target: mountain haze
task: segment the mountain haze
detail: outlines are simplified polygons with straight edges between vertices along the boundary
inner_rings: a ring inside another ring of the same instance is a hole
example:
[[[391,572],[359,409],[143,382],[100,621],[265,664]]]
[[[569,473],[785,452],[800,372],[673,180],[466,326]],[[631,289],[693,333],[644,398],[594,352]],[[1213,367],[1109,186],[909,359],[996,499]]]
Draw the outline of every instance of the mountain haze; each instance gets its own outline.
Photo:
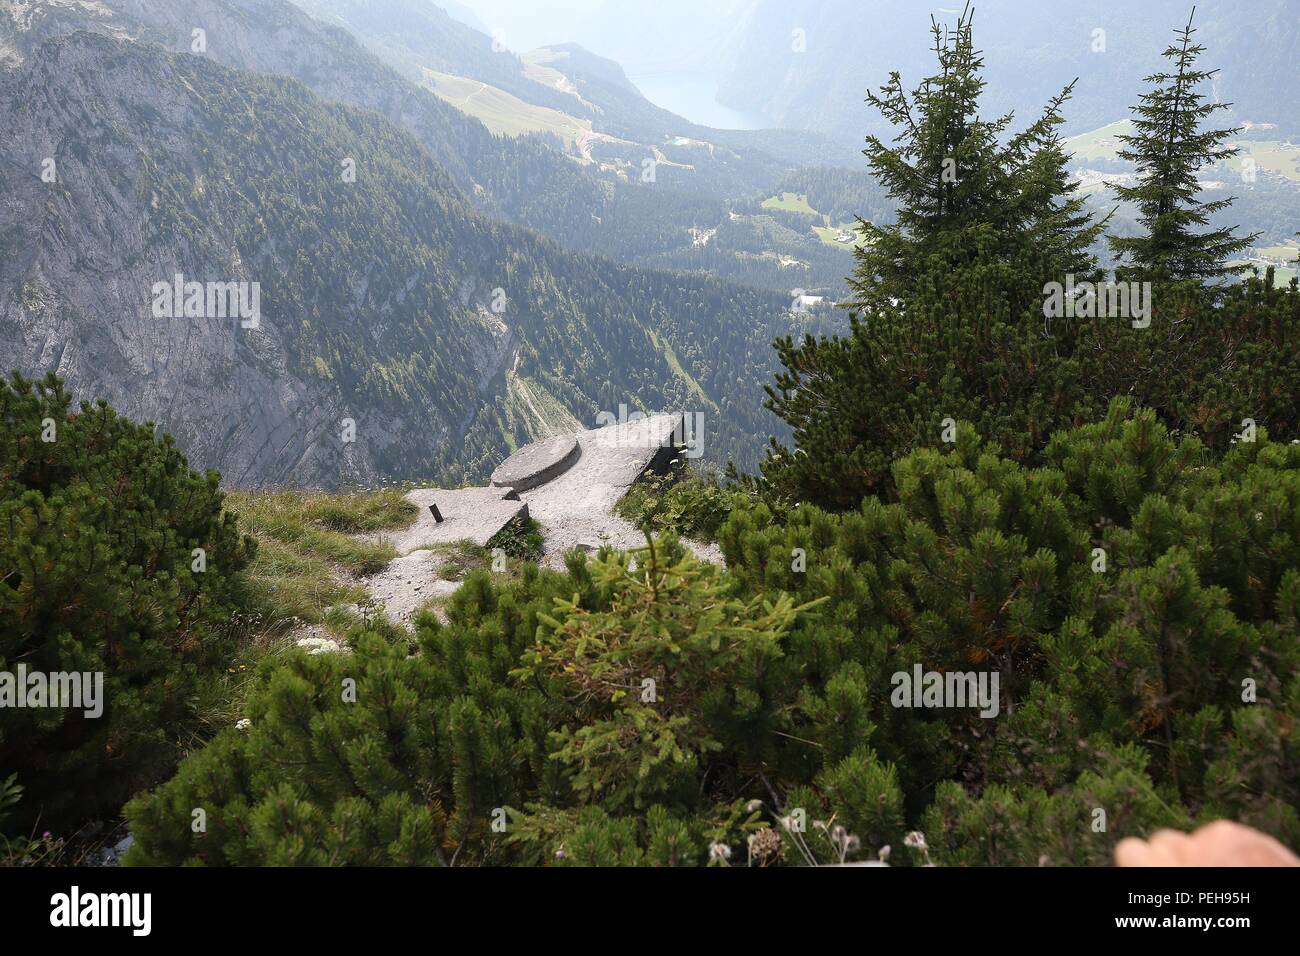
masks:
[[[758,0],[747,13],[731,51],[719,98],[732,107],[763,112],[773,124],[859,138],[863,130],[879,131],[878,117],[862,105],[866,90],[880,88],[892,70],[899,70],[910,86],[928,74],[932,62],[929,18],[951,25],[962,3],[937,5],[927,0]],[[986,108],[990,114],[1013,110],[1024,119],[1036,114],[1048,98],[1077,77],[1080,81],[1066,112],[1068,132],[1083,132],[1126,117],[1145,76],[1160,68],[1160,55],[1194,8],[1191,0],[1148,0],[1140,4],[1110,0],[1081,3],[1046,3],[1041,0],[980,0],[974,4],[977,47],[984,52],[987,68]],[[1283,124],[1288,135],[1300,132],[1300,108],[1293,97],[1278,96],[1278,91],[1294,87],[1300,48],[1300,20],[1293,0],[1205,0],[1196,4],[1197,40],[1209,46],[1209,68],[1221,68],[1214,94],[1235,104],[1239,119]],[[802,31],[803,51],[796,49],[794,31]]]

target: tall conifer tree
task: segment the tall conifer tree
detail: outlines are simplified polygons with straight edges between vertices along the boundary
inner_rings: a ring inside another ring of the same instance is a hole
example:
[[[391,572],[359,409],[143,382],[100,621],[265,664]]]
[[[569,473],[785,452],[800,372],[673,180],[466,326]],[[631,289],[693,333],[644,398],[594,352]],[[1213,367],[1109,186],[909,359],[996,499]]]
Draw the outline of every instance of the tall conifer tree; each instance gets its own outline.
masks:
[[[865,152],[873,172],[899,206],[894,224],[860,223],[865,241],[852,279],[854,316],[850,336],[775,342],[783,368],[768,391],[768,407],[792,426],[797,452],[773,442],[762,466],[765,486],[775,496],[837,508],[856,508],[864,496],[888,487],[890,462],[913,448],[941,440],[945,421],[968,420],[1018,458],[1032,455],[1053,428],[1098,414],[1105,404],[1089,405],[1073,365],[1079,327],[1064,323],[1044,329],[1043,287],[1073,274],[1080,282],[1100,277],[1091,249],[1104,225],[1093,221],[1071,182],[1058,133],[1068,86],[1023,131],[1011,132],[1012,116],[980,117],[983,59],[973,42],[973,16],[968,6],[952,29],[931,24],[937,70],[909,93],[897,72],[870,102],[899,132],[892,146],[869,136]]]
[[[918,268],[934,251],[946,251],[982,226],[998,226],[995,246],[970,251],[981,259],[1005,261],[1023,252],[1025,241],[1059,259],[1061,270],[1088,275],[1096,265],[1088,249],[1102,231],[1085,210],[1085,201],[1069,182],[1068,159],[1056,131],[1063,122],[1062,108],[1073,92],[1073,83],[1051,100],[1036,121],[1021,132],[1007,137],[1011,114],[985,120],[979,113],[979,100],[986,84],[981,74],[985,63],[973,40],[973,13],[968,4],[955,26],[948,31],[932,20],[933,49],[939,69],[909,93],[896,71],[878,93],[868,93],[867,101],[900,132],[892,146],[870,135],[864,152],[874,175],[898,204],[897,222],[881,226],[859,219],[866,242],[856,251],[858,266],[850,282],[856,293],[855,306],[871,311],[893,300],[904,300],[918,283]]]
[[[1176,32],[1178,38],[1162,55],[1172,63],[1171,71],[1153,74],[1144,81],[1153,86],[1133,109],[1135,133],[1118,137],[1126,145],[1118,156],[1137,165],[1138,179],[1134,186],[1115,186],[1119,198],[1136,205],[1145,235],[1110,238],[1112,249],[1123,264],[1120,271],[1158,279],[1212,281],[1243,271],[1241,267],[1228,267],[1225,262],[1252,245],[1259,234],[1238,238],[1233,227],[1200,232],[1212,215],[1232,205],[1232,198],[1203,202],[1199,197],[1202,188],[1196,174],[1204,167],[1236,156],[1240,150],[1226,144],[1241,128],[1204,129],[1205,121],[1231,104],[1207,101],[1200,88],[1218,73],[1196,68],[1205,47],[1193,41],[1195,7],[1186,27]]]

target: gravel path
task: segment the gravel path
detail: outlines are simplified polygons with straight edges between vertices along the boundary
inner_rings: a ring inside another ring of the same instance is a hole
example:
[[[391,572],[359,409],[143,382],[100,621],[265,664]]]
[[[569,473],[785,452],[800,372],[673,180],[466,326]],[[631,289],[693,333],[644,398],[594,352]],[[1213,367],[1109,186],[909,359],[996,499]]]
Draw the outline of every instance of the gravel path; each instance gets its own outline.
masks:
[[[447,598],[459,588],[459,582],[444,580],[438,575],[443,562],[441,554],[428,550],[418,550],[394,560],[379,574],[363,582],[376,604],[381,605],[389,618],[398,624],[409,624],[416,611],[429,600]]]

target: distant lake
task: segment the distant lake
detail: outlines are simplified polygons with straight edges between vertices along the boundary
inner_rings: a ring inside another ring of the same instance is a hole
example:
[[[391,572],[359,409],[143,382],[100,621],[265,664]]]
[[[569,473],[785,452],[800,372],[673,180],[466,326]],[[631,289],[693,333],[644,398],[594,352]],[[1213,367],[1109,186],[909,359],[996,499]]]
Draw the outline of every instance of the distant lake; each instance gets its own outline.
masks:
[[[764,129],[773,125],[760,114],[751,114],[729,108],[717,102],[718,81],[708,74],[689,72],[657,72],[652,74],[633,74],[628,76],[646,98],[656,105],[675,113],[697,124],[719,129]]]

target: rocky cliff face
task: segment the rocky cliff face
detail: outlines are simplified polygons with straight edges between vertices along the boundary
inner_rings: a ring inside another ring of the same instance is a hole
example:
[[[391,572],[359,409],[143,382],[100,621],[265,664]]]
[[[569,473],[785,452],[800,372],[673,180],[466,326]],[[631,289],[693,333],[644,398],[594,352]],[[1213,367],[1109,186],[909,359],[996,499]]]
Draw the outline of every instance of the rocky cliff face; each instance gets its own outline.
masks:
[[[107,398],[122,412],[172,432],[197,465],[219,467],[234,484],[292,481],[324,485],[372,481],[381,474],[435,472],[448,461],[438,449],[465,439],[481,396],[442,376],[410,372],[412,389],[376,387],[375,378],[401,379],[403,361],[436,351],[439,364],[476,383],[491,377],[507,328],[487,310],[491,278],[433,269],[429,245],[380,240],[350,260],[339,251],[357,239],[343,231],[385,220],[391,195],[351,201],[335,162],[361,144],[325,139],[279,143],[287,155],[259,157],[249,165],[212,160],[210,151],[241,145],[234,108],[302,107],[301,122],[318,123],[302,96],[272,87],[262,101],[214,97],[212,91],[232,82],[201,61],[153,55],[142,49],[80,34],[47,42],[3,87],[3,114],[12,136],[0,143],[0,330],[0,364],[32,373],[54,369],[82,396]],[[501,252],[497,236],[459,207],[440,171],[431,167],[414,191],[428,207],[387,226],[399,237],[423,231],[431,242],[441,230],[422,223],[420,212],[441,212],[465,246],[482,243],[488,264]],[[330,152],[308,187],[323,194],[291,212],[287,193],[302,188],[292,153],[314,147]],[[230,282],[258,292],[259,321],[208,298],[211,288],[224,293]],[[204,284],[201,309],[159,300],[159,284],[171,286],[177,277]],[[333,235],[310,236],[312,216],[339,217]],[[263,149],[266,142],[242,139],[243,147]]]
[[[351,34],[330,22],[333,3],[305,3],[320,19],[286,0],[0,0],[0,65],[13,65],[32,55],[45,40],[82,30],[155,44],[176,53],[194,53],[197,31],[202,31],[203,56],[215,63],[240,70],[295,78],[322,99],[372,111],[411,132],[449,172],[457,186],[481,212],[522,222],[544,195],[558,193],[599,208],[610,185],[585,174],[572,161],[531,141],[496,137],[479,123],[381,60]],[[482,37],[488,51],[461,50],[467,60],[478,58],[494,64],[489,38]],[[367,4],[343,5],[342,9],[365,12]],[[401,11],[384,9],[381,17],[397,17]],[[432,7],[432,16],[448,19]],[[451,66],[434,59],[434,66]]]
[[[291,270],[295,249],[278,248],[275,233],[237,235],[249,222],[237,192],[250,183],[208,182],[194,147],[222,129],[217,104],[194,90],[196,77],[169,60],[82,34],[49,42],[5,83],[3,112],[10,135],[0,145],[0,236],[5,254],[0,263],[0,364],[29,371],[54,370],[84,396],[105,397],[128,416],[157,423],[175,436],[198,466],[217,466],[235,483],[298,481],[327,485],[375,479],[386,448],[407,438],[416,423],[357,406],[329,375],[305,367],[301,336],[295,336],[293,302],[275,302],[274,277]],[[177,274],[192,282],[266,286],[258,327],[230,308],[194,311],[158,309],[157,284],[174,282]],[[491,337],[481,324],[466,321],[447,351],[469,366]],[[421,436],[450,436],[455,410],[429,403],[413,408]],[[382,315],[400,307],[391,293],[362,310]]]
[[[370,56],[346,31],[317,21],[285,0],[0,0],[0,65],[16,66],[34,54],[44,41],[81,30],[154,44],[176,53],[196,53],[196,31],[202,31],[202,55],[214,63],[246,71],[294,77],[323,99],[369,109],[411,130],[447,169],[465,194],[473,194],[476,161],[460,148],[467,138],[481,149],[493,140],[482,127],[426,91],[418,90]],[[495,212],[498,201],[488,191],[478,190],[482,208]]]
[[[0,366],[34,373],[53,369],[84,397],[104,397],[133,418],[153,420],[176,437],[197,465],[219,467],[235,484],[293,481],[329,485],[376,479],[385,448],[418,436],[422,446],[451,438],[470,410],[412,406],[405,415],[369,415],[312,362],[305,375],[286,313],[251,330],[239,316],[212,314],[155,316],[153,286],[176,276],[203,282],[259,283],[281,272],[298,250],[285,249],[269,231],[247,246],[235,237],[249,205],[231,195],[241,184],[208,184],[194,146],[210,132],[215,107],[192,77],[165,56],[144,54],[130,39],[188,50],[201,28],[206,60],[295,67],[306,53],[315,56],[309,67],[345,83],[350,73],[297,32],[309,22],[290,7],[282,31],[255,30],[238,3],[90,2],[17,2],[0,4],[0,48],[8,74],[0,74],[0,109],[6,131],[0,147]],[[492,353],[500,332],[473,318],[472,307],[459,339],[467,351],[451,358],[473,368]],[[391,315],[401,307],[395,296],[361,310]],[[115,43],[68,35],[81,28],[101,31]],[[191,195],[174,195],[177,173]],[[427,455],[414,454],[412,460],[436,468]]]

